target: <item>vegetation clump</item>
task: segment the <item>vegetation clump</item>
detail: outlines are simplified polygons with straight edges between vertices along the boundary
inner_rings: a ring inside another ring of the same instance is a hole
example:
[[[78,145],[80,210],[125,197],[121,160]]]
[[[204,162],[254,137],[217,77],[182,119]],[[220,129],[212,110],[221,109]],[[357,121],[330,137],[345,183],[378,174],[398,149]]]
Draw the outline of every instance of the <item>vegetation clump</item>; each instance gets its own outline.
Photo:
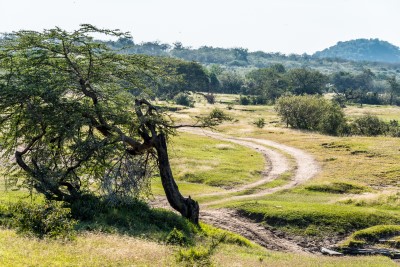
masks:
[[[45,203],[41,204],[22,202],[18,202],[14,204],[10,205],[8,212],[11,214],[14,228],[16,226],[17,231],[23,234],[32,235],[39,238],[72,239],[76,236],[75,226],[77,225],[77,221],[72,218],[70,209],[63,207],[62,203],[54,201],[46,201]]]
[[[174,98],[174,100],[176,104],[188,107],[194,107],[194,103],[195,103],[194,99],[187,93],[186,93],[180,92],[182,93],[178,93]]]
[[[369,190],[364,186],[353,184],[341,182],[332,182],[334,183],[316,185],[312,185],[306,186],[306,189],[312,191],[324,192],[328,193],[341,194],[349,193],[358,194]]]
[[[346,121],[344,113],[339,106],[319,96],[306,95],[302,96],[285,96],[278,99],[276,103],[276,110],[283,121],[288,126],[299,129],[319,131],[322,133],[333,135],[337,135],[342,134],[346,125]]]

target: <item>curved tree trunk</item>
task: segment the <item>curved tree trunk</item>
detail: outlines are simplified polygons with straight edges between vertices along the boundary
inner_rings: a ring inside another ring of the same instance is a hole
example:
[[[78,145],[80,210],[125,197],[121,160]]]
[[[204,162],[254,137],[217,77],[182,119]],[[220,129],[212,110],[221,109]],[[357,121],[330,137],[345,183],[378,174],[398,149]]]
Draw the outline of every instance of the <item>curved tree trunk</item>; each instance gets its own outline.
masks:
[[[193,223],[198,224],[199,218],[199,207],[198,202],[193,200],[190,196],[187,198],[183,197],[179,191],[178,187],[174,180],[170,166],[168,154],[167,150],[167,146],[165,137],[163,133],[160,133],[155,139],[154,146],[157,152],[158,158],[158,165],[160,173],[162,184],[167,197],[168,201],[172,207],[176,210],[181,213],[182,216],[188,219]]]

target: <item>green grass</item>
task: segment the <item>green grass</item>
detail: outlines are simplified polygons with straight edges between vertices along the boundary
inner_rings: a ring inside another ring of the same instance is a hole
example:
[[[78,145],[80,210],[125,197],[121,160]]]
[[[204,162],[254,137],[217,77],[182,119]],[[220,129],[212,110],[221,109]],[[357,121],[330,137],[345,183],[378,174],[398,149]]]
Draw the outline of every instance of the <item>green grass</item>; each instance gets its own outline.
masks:
[[[262,222],[274,227],[279,228],[291,233],[303,235],[324,235],[347,234],[357,230],[380,224],[393,224],[400,223],[400,215],[396,212],[385,211],[378,209],[359,207],[345,207],[342,205],[311,203],[288,202],[266,201],[251,201],[253,202],[230,204],[230,207],[237,209],[243,214],[257,221]]]
[[[350,197],[347,199],[339,201],[339,203],[347,205],[368,207],[373,207],[381,209],[392,210],[400,211],[400,192],[396,192],[398,193],[382,194],[376,194],[372,196],[370,196],[366,198],[361,198],[359,199]]]
[[[339,194],[349,193],[358,194],[364,192],[370,191],[367,187],[355,184],[339,182],[336,182],[332,183],[320,184],[310,185],[305,187],[306,189],[311,191],[326,192],[330,193]]]
[[[360,230],[355,232],[340,245],[343,247],[364,247],[367,245],[374,245],[381,239],[393,238],[400,235],[400,225],[379,225],[368,228]],[[400,242],[396,242],[391,244],[399,247]]]
[[[177,180],[180,180],[195,183],[200,183],[212,186],[229,188],[253,182],[259,179],[264,168],[265,163],[262,155],[251,149],[231,143],[191,134],[182,133],[175,137],[171,140],[169,152],[170,152],[171,164],[173,171]]]

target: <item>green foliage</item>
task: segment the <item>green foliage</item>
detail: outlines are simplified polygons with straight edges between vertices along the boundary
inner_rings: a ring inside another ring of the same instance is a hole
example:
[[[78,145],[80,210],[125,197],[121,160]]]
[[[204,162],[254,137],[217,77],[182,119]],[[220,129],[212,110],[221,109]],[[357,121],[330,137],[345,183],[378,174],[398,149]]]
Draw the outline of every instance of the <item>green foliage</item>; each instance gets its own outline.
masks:
[[[240,246],[249,247],[253,247],[254,245],[247,239],[237,234],[206,224],[201,224],[201,231],[198,235],[203,235],[206,237],[216,239],[226,244],[235,244]]]
[[[327,100],[321,97],[317,96],[303,95],[305,96],[285,96],[277,100],[276,109],[282,120],[289,126],[300,129],[313,130],[319,131],[323,133],[334,135],[340,134],[345,125],[346,122],[343,111],[338,106]]]
[[[43,194],[47,199],[73,202],[83,195],[92,193],[97,187],[99,193],[114,198],[120,198],[136,196],[148,189],[149,166],[154,162],[147,152],[133,153],[128,149],[136,150],[144,140],[139,133],[144,122],[154,124],[158,134],[162,132],[167,135],[170,131],[164,127],[167,123],[167,119],[153,109],[146,109],[134,96],[144,95],[146,86],[153,83],[151,78],[164,73],[154,66],[154,60],[146,56],[118,54],[103,43],[94,41],[91,35],[95,32],[117,37],[128,38],[130,34],[100,29],[90,25],[82,25],[80,29],[70,32],[57,28],[41,32],[21,31],[9,34],[1,44],[0,57],[0,139],[3,156],[7,158],[15,157],[16,165],[9,167],[9,173],[17,173],[23,184]],[[141,108],[133,109],[138,102]]]
[[[354,184],[347,183],[341,182],[333,182],[333,183],[317,185],[312,185],[306,186],[306,189],[312,191],[324,192],[338,194],[345,194],[349,193],[358,194],[369,190],[366,187]]]
[[[183,246],[181,245],[186,245],[188,241],[186,236],[185,235],[182,231],[178,230],[174,227],[174,229],[167,235],[166,239],[166,243],[172,245],[178,245]]]
[[[194,99],[189,94],[185,93],[181,92],[183,93],[178,93],[174,98],[174,100],[176,104],[185,106],[190,107],[194,107],[194,103],[195,103]]]
[[[255,125],[259,128],[262,128],[260,129],[264,128],[265,124],[266,125],[265,119],[264,118],[260,118],[258,119],[254,122],[252,123]]]
[[[209,75],[204,67],[195,62],[188,62],[174,58],[157,58],[156,65],[168,75],[160,76],[158,77],[158,81],[156,95],[162,98],[173,99],[177,94],[190,91],[195,92],[205,92],[209,91],[211,80]],[[213,82],[215,87],[216,82],[214,78]]]
[[[274,103],[276,99],[280,97],[282,94],[288,90],[288,83],[284,67],[281,65],[273,65],[272,67],[253,70],[246,75],[245,94],[256,95],[263,98],[265,102],[267,101],[271,103]]]
[[[287,75],[288,77],[290,90],[296,95],[311,94],[322,94],[325,90],[325,86],[327,82],[327,77],[320,72],[315,70],[311,70],[304,68],[299,68],[297,69],[293,69],[289,71]]]
[[[202,245],[195,247],[191,247],[187,249],[182,249],[178,251],[177,258],[177,262],[181,263],[185,266],[213,266],[212,262],[211,257],[214,253],[216,249],[220,244],[225,242],[225,234],[216,238],[212,237],[210,242],[206,245]]]
[[[191,247],[187,249],[180,249],[177,254],[176,259],[176,261],[184,266],[195,266],[204,267],[213,266],[212,262],[211,257],[214,251],[214,248],[210,246],[208,247],[203,246],[200,246],[196,247]]]
[[[13,215],[14,225],[20,233],[26,234],[30,234],[39,238],[71,239],[75,237],[75,232],[74,228],[77,222],[71,218],[70,209],[64,208],[60,202],[48,201],[43,204],[37,204],[22,202],[20,202],[13,204],[9,207],[9,212]]]
[[[352,122],[350,126],[351,128],[351,133],[356,135],[373,136],[382,135],[388,132],[388,128],[385,122],[380,119],[376,116],[368,114],[360,117],[356,119]]]
[[[249,97],[247,96],[240,96],[239,100],[239,104],[242,105],[247,105],[251,104],[251,101]]]
[[[231,117],[228,115],[222,110],[218,108],[214,108],[208,115],[200,119],[201,122],[203,126],[212,127],[220,124],[226,121],[232,121],[232,117]]]

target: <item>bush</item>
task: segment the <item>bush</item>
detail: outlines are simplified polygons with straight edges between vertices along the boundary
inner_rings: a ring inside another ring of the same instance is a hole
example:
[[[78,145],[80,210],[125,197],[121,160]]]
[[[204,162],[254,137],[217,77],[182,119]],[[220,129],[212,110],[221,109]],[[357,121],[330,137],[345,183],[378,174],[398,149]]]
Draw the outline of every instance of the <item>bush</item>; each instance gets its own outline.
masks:
[[[182,246],[187,244],[188,243],[188,239],[182,231],[178,230],[174,227],[172,231],[167,235],[166,239],[166,243],[169,244],[174,245],[178,245]]]
[[[263,128],[266,124],[265,119],[263,118],[259,118],[259,119],[252,123],[255,125],[259,128]]]
[[[251,103],[251,101],[249,97],[245,96],[240,96],[239,100],[239,104],[242,105],[250,105]]]
[[[77,222],[71,218],[70,209],[64,208],[60,202],[48,201],[44,204],[36,204],[21,202],[14,204],[9,208],[14,217],[14,223],[19,233],[30,234],[40,238],[46,238],[44,237],[53,238],[70,239],[74,238],[75,234],[74,228]]]
[[[356,135],[375,136],[385,134],[389,131],[388,126],[385,122],[381,120],[376,116],[368,114],[363,116],[356,119],[351,125],[351,133]]]
[[[346,126],[346,120],[343,112],[339,106],[319,96],[303,95],[305,96],[285,96],[278,99],[275,107],[280,117],[287,125],[298,129],[313,130],[332,135],[339,135]]]
[[[195,103],[194,99],[189,95],[186,93],[178,93],[174,98],[174,100],[176,104],[185,106],[190,107],[194,107],[194,103]]]

